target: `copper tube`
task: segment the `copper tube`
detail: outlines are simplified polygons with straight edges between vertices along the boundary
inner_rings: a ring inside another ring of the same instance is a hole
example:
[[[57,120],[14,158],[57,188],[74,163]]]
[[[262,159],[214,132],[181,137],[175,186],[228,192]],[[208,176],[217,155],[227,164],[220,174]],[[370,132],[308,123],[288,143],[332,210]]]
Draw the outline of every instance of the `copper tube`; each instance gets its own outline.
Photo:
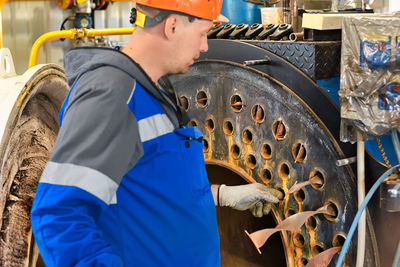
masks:
[[[296,33],[291,33],[289,36],[289,40],[293,42],[298,41],[303,41],[304,39],[304,34],[303,32],[300,32]]]

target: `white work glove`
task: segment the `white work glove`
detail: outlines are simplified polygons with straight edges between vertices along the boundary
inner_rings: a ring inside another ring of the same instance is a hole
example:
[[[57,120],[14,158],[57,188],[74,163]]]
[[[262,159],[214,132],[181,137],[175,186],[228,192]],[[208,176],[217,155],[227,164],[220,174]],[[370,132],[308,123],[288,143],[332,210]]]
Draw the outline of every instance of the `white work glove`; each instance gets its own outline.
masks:
[[[271,188],[259,183],[250,184],[235,186],[227,186],[223,184],[219,186],[218,198],[218,202],[220,206],[227,206],[239,210],[250,210],[252,214],[256,217],[261,217],[269,213],[274,203],[278,203],[283,197],[282,193],[275,189]]]

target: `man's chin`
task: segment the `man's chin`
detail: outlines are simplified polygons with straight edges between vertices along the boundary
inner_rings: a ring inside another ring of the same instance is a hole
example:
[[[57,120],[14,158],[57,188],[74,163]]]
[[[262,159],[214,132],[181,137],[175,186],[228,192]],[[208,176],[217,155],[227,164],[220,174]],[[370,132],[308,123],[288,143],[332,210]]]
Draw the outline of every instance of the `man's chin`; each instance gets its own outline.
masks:
[[[188,72],[189,71],[189,67],[186,67],[186,68],[174,71],[174,72],[168,74],[184,74]]]

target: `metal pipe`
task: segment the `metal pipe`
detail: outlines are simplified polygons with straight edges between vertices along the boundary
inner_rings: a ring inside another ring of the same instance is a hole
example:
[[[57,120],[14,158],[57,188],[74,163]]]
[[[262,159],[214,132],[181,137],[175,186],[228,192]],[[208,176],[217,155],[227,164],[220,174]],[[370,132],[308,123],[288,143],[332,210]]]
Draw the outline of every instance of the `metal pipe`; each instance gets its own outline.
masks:
[[[349,158],[341,159],[336,161],[336,166],[343,166],[351,164],[356,162],[357,161],[357,157],[351,157]]]
[[[300,29],[296,28],[298,27],[298,5],[297,0],[290,0],[290,18],[292,26],[294,30],[294,32],[296,32]]]
[[[331,10],[334,11],[338,11],[339,0],[332,0]]]
[[[302,32],[297,32],[295,33],[291,33],[289,36],[289,40],[293,42],[298,41],[303,41],[304,39],[304,33]]]
[[[80,38],[100,36],[114,35],[131,34],[134,30],[134,28],[121,28],[99,29],[89,29],[82,28],[78,29],[72,29],[68,30],[58,31],[51,32],[44,34],[37,39],[31,49],[29,64],[28,69],[37,64],[37,60],[39,51],[44,42],[54,39],[65,38],[75,39]]]
[[[3,38],[2,23],[2,9],[3,5],[8,1],[6,0],[0,0],[0,48],[3,48]]]
[[[357,135],[357,179],[358,201],[358,207],[360,208],[365,198],[365,148],[362,133],[358,132]],[[364,211],[361,216],[358,226],[357,251],[356,263],[356,267],[363,267],[364,263],[365,250],[366,232],[366,212]]]

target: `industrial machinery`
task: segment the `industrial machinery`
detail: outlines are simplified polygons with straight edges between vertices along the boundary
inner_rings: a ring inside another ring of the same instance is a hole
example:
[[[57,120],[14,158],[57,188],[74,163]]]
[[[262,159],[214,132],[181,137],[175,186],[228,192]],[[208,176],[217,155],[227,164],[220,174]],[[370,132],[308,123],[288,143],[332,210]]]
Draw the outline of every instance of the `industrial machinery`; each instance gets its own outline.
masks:
[[[218,207],[218,220],[221,239],[222,266],[305,266],[317,255],[331,248],[343,246],[354,217],[358,209],[355,165],[356,145],[339,141],[341,120],[338,100],[341,42],[335,35],[339,31],[330,31],[328,36],[317,30],[300,33],[288,23],[284,25],[265,25],[239,21],[235,24],[217,26],[209,32],[209,51],[201,55],[188,73],[170,77],[183,107],[191,118],[189,125],[198,127],[204,134],[204,155],[210,182],[232,185],[255,182],[263,183],[278,189],[286,194],[295,183],[310,181],[308,185],[281,201],[271,214],[262,218],[255,218],[249,213]],[[31,61],[32,68],[19,77],[13,71],[9,53],[2,49],[0,70],[1,132],[0,160],[1,164],[0,219],[0,266],[43,266],[30,229],[29,212],[39,178],[49,156],[58,131],[57,113],[68,90],[62,68],[52,64],[35,66],[37,60]],[[364,266],[388,266],[392,263],[400,232],[397,226],[400,221],[399,213],[389,213],[379,207],[379,195],[375,195],[367,213],[366,241]],[[261,249],[260,255],[244,231],[252,232],[265,228],[272,228],[290,216],[306,211],[313,211],[325,206],[330,213],[313,215],[296,231],[285,231],[273,235]],[[376,143],[371,144],[365,160],[367,190],[387,168]],[[357,255],[357,240],[353,238],[344,260],[345,266],[355,266]],[[93,17],[92,13],[80,6],[80,26],[85,28]],[[398,204],[395,199],[385,198],[384,207],[395,210]],[[382,192],[394,192],[397,183],[385,183]],[[85,7],[106,6],[101,0]],[[385,143],[383,153],[394,150]],[[286,41],[292,32],[292,40],[307,40],[295,42]],[[330,266],[338,259],[335,255]],[[87,36],[80,31],[80,38]],[[291,1],[283,1],[290,7]]]

